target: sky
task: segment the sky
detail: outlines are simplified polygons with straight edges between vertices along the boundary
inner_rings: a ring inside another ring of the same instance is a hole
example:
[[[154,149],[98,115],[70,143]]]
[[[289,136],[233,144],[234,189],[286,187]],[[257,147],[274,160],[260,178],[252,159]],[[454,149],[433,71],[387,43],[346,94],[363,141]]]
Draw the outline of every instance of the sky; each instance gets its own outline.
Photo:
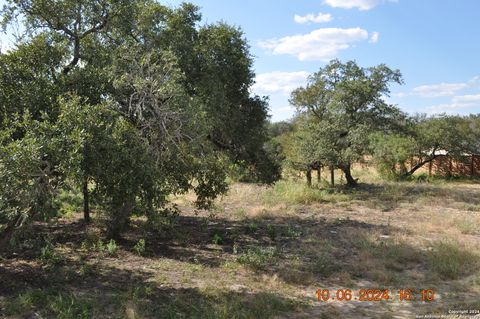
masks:
[[[396,105],[410,114],[421,113],[434,114],[438,113],[459,114],[480,113],[480,1],[476,0],[244,0],[192,0],[193,4],[200,5],[204,23],[223,21],[242,28],[249,43],[255,60],[256,83],[252,89],[253,93],[269,96],[272,120],[279,121],[291,118],[295,111],[288,102],[291,90],[306,84],[307,77],[335,57],[343,61],[354,60],[365,68],[383,63],[393,69],[399,69],[404,76],[405,85],[392,85],[388,102]],[[166,2],[175,6],[182,1],[170,0]]]
[[[368,67],[383,63],[393,69],[399,69],[403,75],[405,85],[391,85],[391,96],[386,98],[388,102],[396,105],[410,114],[419,113],[434,114],[438,113],[459,114],[480,113],[480,4],[478,0],[234,0],[189,0],[201,8],[203,18],[202,23],[213,23],[223,21],[241,28],[244,32],[254,58],[254,70],[256,74],[256,83],[252,88],[252,93],[270,97],[270,112],[273,121],[288,120],[296,111],[288,102],[292,90],[306,84],[308,75],[326,65],[331,59],[338,58],[343,61],[354,60],[361,66]],[[159,1],[170,6],[177,6],[183,1],[177,0]],[[8,47],[8,39],[3,34],[0,38],[0,46]]]

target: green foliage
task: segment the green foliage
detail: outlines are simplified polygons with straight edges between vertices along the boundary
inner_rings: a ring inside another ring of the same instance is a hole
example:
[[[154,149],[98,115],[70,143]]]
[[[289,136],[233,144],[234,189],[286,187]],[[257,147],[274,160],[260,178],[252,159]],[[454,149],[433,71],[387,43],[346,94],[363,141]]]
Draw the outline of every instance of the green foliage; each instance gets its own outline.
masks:
[[[66,189],[61,189],[55,199],[56,205],[54,206],[58,206],[58,212],[60,216],[65,217],[70,217],[79,212],[83,209],[82,204],[83,206],[83,199],[80,193],[73,190],[68,190],[68,188],[64,188]]]
[[[465,219],[456,219],[455,222],[455,226],[459,229],[462,234],[468,234],[472,235],[476,234],[478,230],[476,224],[471,222],[468,218],[463,218]]]
[[[275,247],[271,247],[263,248],[253,247],[255,248],[250,248],[239,256],[237,257],[237,261],[241,264],[249,267],[255,270],[268,270],[268,267],[272,265],[276,261],[279,256],[279,252]]]
[[[406,120],[400,133],[383,134],[377,133],[371,135],[371,150],[378,169],[383,176],[391,178],[415,178],[421,181],[424,177],[411,177],[415,172],[423,166],[434,160],[440,155],[447,155],[457,159],[466,154],[475,154],[480,150],[477,140],[479,136],[478,123],[478,117],[472,116],[467,117],[440,115],[429,117],[421,114]],[[410,168],[406,169],[408,161]]]
[[[73,318],[84,319],[91,318],[92,314],[92,306],[90,302],[86,301],[78,300],[75,296],[71,295],[64,295],[60,294],[51,301],[50,305],[51,311],[55,314],[56,318],[63,319],[75,319]]]
[[[393,179],[398,178],[405,175],[407,172],[406,162],[411,159],[412,155],[414,152],[415,143],[412,138],[399,135],[386,135],[379,133],[371,135],[374,156],[373,160],[378,170],[382,176]]]
[[[217,196],[227,191],[226,170],[233,163],[242,167],[246,180],[272,182],[279,178],[280,166],[267,146],[267,100],[250,95],[249,87],[255,82],[249,48],[241,30],[223,23],[198,26],[201,16],[196,6],[186,3],[173,10],[153,1],[87,1],[81,5],[74,1],[14,0],[7,2],[2,14],[4,27],[13,22],[16,16],[22,16],[26,31],[16,49],[0,57],[0,172],[5,181],[0,187],[0,229],[10,231],[28,219],[47,218],[55,215],[58,208],[63,213],[77,210],[77,206],[61,204],[64,181],[75,183],[74,188],[83,190],[86,184],[98,211],[107,215],[110,236],[116,237],[127,227],[130,216],[135,212],[151,216],[167,207],[169,194],[182,194],[192,190],[197,194],[196,204],[200,208],[209,208]]]
[[[219,245],[223,244],[224,243],[224,239],[221,233],[217,232],[215,232],[213,236],[213,239],[212,240],[214,244]]]
[[[145,248],[146,244],[145,239],[141,239],[135,244],[134,249],[134,251],[140,256],[141,256],[145,254]]]
[[[372,130],[385,131],[391,130],[403,116],[399,109],[384,102],[384,96],[389,94],[390,83],[402,83],[401,73],[397,70],[392,70],[384,65],[367,68],[361,68],[353,61],[342,63],[337,60],[333,60],[326,66],[310,77],[308,85],[304,88],[298,88],[292,93],[291,102],[301,113],[295,135],[297,153],[301,160],[298,164],[306,167],[317,161],[326,166],[331,166],[339,168],[344,172],[348,185],[353,186],[356,182],[351,175],[351,164],[361,159],[368,151],[369,142],[368,137]]]
[[[317,202],[323,202],[325,199],[325,195],[322,190],[317,188],[313,188],[309,187],[303,183],[298,183],[288,180],[283,180],[278,182],[264,194],[264,200],[267,204],[274,205],[279,203],[286,202],[292,204],[309,204]]]
[[[288,237],[294,238],[298,238],[302,236],[303,234],[303,232],[301,228],[300,227],[288,226],[287,228],[283,230],[282,235]]]
[[[322,253],[315,257],[312,264],[310,266],[310,270],[314,273],[323,276],[327,277],[331,275],[340,268],[335,259],[331,257],[331,255],[326,253]]]
[[[109,256],[116,256],[118,251],[118,247],[114,239],[111,239],[106,246],[106,250],[105,250]]]
[[[277,231],[275,227],[276,226],[270,225],[272,224],[267,224],[266,229],[267,234],[269,238],[273,241],[275,241],[277,235]]]
[[[83,319],[92,318],[93,314],[93,304],[91,300],[77,297],[75,295],[66,293],[58,293],[57,291],[49,290],[30,290],[23,293],[7,304],[6,311],[7,315],[16,315],[29,313],[33,310],[39,311],[42,316],[66,319]]]
[[[258,226],[255,222],[251,222],[246,226],[246,230],[245,230],[247,234],[252,234],[256,233],[257,229],[258,231]]]
[[[55,248],[51,242],[49,241],[48,240],[45,246],[41,248],[40,255],[40,260],[44,266],[51,267],[59,265],[63,260],[62,256],[58,254],[55,250]]]
[[[54,200],[59,186],[62,182],[61,169],[58,165],[62,156],[61,149],[61,140],[58,136],[54,126],[53,127],[46,117],[43,121],[34,120],[27,111],[23,116],[13,117],[10,126],[6,129],[0,132],[0,173],[2,180],[0,187],[0,223],[21,225],[35,215],[38,219],[45,219],[56,214]],[[15,138],[19,134],[23,135],[22,139]]]
[[[428,263],[429,269],[443,279],[456,279],[462,276],[472,274],[478,271],[480,265],[479,261],[479,257],[471,253],[467,250],[459,246],[459,244],[444,242],[439,242],[434,245],[428,255]]]

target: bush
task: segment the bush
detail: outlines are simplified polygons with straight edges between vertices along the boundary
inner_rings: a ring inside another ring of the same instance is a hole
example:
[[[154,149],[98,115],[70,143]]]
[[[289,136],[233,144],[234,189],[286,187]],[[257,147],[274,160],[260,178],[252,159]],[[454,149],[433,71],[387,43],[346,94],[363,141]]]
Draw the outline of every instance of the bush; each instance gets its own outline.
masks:
[[[276,261],[279,256],[279,253],[275,247],[261,248],[254,247],[256,248],[250,248],[245,252],[240,255],[236,260],[241,264],[247,266],[255,270],[265,269]]]
[[[269,237],[273,242],[276,238],[276,234],[277,236],[276,230],[274,226],[270,224],[268,224],[266,230]]]
[[[214,244],[219,245],[223,244],[224,243],[224,239],[222,235],[217,232],[215,232],[213,236],[213,240],[212,240]]]
[[[106,250],[107,254],[111,256],[115,256],[116,255],[118,251],[118,247],[115,241],[116,240],[111,239],[107,245],[106,246]]]
[[[140,256],[142,256],[145,252],[145,241],[144,239],[140,239],[135,245],[134,248],[135,252]]]
[[[42,264],[48,267],[53,266],[55,266],[61,263],[63,259],[62,256],[57,253],[56,252],[52,243],[48,241],[46,245],[45,246],[41,248],[40,259],[41,260]]]

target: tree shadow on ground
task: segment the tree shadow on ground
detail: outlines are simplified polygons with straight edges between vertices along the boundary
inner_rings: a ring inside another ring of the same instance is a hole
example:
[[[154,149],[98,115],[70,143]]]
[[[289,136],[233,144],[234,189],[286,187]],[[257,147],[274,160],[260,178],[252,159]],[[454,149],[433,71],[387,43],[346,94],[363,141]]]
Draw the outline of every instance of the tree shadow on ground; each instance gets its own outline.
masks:
[[[151,273],[120,269],[103,265],[100,269],[93,269],[88,275],[74,281],[65,280],[58,275],[64,272],[60,269],[42,274],[42,279],[30,283],[24,287],[14,291],[6,290],[4,285],[0,286],[0,317],[14,316],[24,318],[54,318],[60,316],[64,318],[233,318],[267,318],[296,309],[298,303],[291,299],[282,297],[272,292],[254,292],[243,290],[234,291],[200,289],[193,287],[177,288],[160,286],[151,281]],[[9,280],[20,279],[19,274],[16,270],[9,268],[3,269],[0,278]],[[32,267],[26,271],[31,275],[40,275],[39,269]],[[67,267],[74,272],[78,265],[65,264],[63,268]]]
[[[257,274],[278,278],[283,282],[298,287],[310,287],[317,284],[353,287],[361,281],[367,281],[373,287],[427,286],[435,282],[428,260],[443,261],[447,268],[441,270],[448,278],[450,258],[449,251],[436,255],[405,242],[395,241],[393,234],[403,232],[398,228],[346,219],[327,219],[301,212],[297,215],[264,215],[236,220],[221,216],[213,218],[188,215],[177,217],[175,225],[152,231],[146,228],[145,221],[135,220],[119,242],[120,250],[116,257],[106,257],[95,251],[85,251],[82,247],[89,235],[80,220],[62,221],[57,224],[36,223],[31,230],[32,238],[39,241],[33,246],[25,245],[0,259],[0,317],[16,307],[28,315],[34,309],[39,309],[49,316],[53,316],[60,295],[79,305],[77,311],[86,311],[94,317],[123,316],[128,309],[147,317],[170,318],[180,317],[199,318],[229,318],[228,313],[236,313],[238,318],[265,318],[282,311],[288,311],[294,308],[292,300],[275,293],[247,291],[247,287],[208,291],[187,283],[171,286],[152,281],[153,271],[143,268],[145,264],[168,260],[172,260],[220,271],[225,263],[232,262],[248,268]],[[46,238],[53,244],[61,247],[64,257],[58,264],[47,267],[38,261]],[[453,275],[466,276],[478,270],[478,258],[453,251],[459,265],[466,260],[472,260],[466,272]],[[366,201],[386,191],[382,188],[368,187],[357,192],[358,199]],[[429,185],[407,185],[402,191],[414,192],[433,191]],[[135,246],[140,239],[145,239],[146,247],[143,258],[135,255]],[[30,291],[41,291],[48,299],[33,296],[26,297]],[[452,195],[460,200],[465,197],[458,188]]]
[[[369,184],[359,184],[355,189],[342,188],[342,192],[350,196],[352,199],[361,203],[365,206],[386,211],[392,211],[406,203],[413,203],[423,199],[436,199],[450,199],[450,203],[456,203],[463,204],[467,206],[472,206],[480,211],[480,189],[474,189],[465,185],[456,184],[454,188],[447,184],[438,186],[440,185],[425,183],[401,182],[403,183]]]

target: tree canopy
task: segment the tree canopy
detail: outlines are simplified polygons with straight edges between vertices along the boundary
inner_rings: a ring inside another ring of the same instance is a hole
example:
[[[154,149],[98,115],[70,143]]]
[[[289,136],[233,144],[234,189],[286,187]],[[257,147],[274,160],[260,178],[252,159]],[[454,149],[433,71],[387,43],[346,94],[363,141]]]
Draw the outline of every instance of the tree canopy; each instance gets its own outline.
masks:
[[[338,60],[334,60],[310,77],[307,86],[296,89],[292,94],[291,103],[296,106],[302,117],[299,123],[299,128],[297,133],[298,143],[298,152],[307,163],[318,161],[326,165],[341,169],[345,175],[348,185],[353,186],[357,183],[351,173],[351,164],[361,159],[363,155],[368,154],[369,140],[369,134],[373,131],[392,131],[403,116],[399,109],[386,103],[384,99],[390,92],[390,84],[395,83],[402,84],[402,78],[399,70],[392,70],[384,65],[367,68],[360,67],[353,61],[343,63]]]
[[[60,190],[72,184],[83,192],[85,219],[89,220],[90,200],[109,217],[110,234],[118,236],[134,211],[151,217],[166,207],[169,195],[193,191],[197,194],[197,207],[208,207],[216,197],[227,190],[226,180],[228,163],[239,165],[249,172],[251,180],[270,183],[279,177],[279,165],[275,163],[266,146],[267,138],[268,103],[266,99],[250,94],[249,89],[253,83],[252,59],[247,42],[241,30],[224,23],[201,25],[201,14],[196,6],[186,3],[172,9],[154,1],[80,0],[8,0],[2,12],[3,26],[18,20],[25,26],[25,31],[11,52],[0,54],[0,116],[1,142],[0,168],[9,181],[0,192],[0,218],[9,221],[5,234],[30,218],[36,218],[48,210],[55,209],[54,200]],[[48,208],[40,207],[38,203],[50,203]],[[46,198],[42,201],[37,200],[40,195]],[[20,191],[21,185],[30,185]]]

